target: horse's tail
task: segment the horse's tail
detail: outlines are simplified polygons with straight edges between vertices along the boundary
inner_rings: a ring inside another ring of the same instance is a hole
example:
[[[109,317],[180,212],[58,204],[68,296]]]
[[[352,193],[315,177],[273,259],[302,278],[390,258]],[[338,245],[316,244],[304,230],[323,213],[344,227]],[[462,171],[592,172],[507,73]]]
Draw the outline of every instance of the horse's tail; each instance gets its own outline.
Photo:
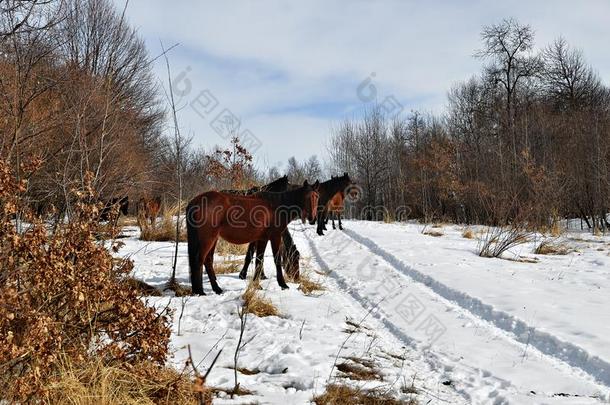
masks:
[[[187,205],[186,214],[187,239],[188,243],[188,250],[190,273],[190,278],[193,294],[197,294],[204,295],[203,287],[202,272],[200,256],[201,254],[201,248],[200,241],[195,219],[195,213],[198,207],[192,202]]]

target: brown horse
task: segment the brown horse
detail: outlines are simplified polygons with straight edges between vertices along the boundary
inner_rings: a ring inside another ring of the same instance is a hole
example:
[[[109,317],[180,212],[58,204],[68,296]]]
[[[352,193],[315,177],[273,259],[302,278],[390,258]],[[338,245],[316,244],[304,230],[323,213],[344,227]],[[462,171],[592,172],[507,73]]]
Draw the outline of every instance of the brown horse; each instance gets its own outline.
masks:
[[[342,191],[335,194],[331,199],[328,204],[327,213],[328,211],[328,216],[326,220],[326,223],[329,217],[332,222],[333,229],[336,229],[334,220],[336,215],[338,219],[338,226],[340,230],[343,230],[341,219],[341,216],[344,210],[345,191]]]
[[[282,235],[283,249],[281,250],[282,254],[282,262],[287,274],[296,280],[299,276],[299,266],[300,254],[287,228]],[[249,266],[256,253],[256,270],[255,274],[261,278],[266,279],[263,267],[264,252],[257,252],[257,242],[253,242],[249,244],[242,269],[239,274],[240,279],[246,279]],[[252,188],[246,191],[229,191],[232,193],[240,193],[246,195],[250,195],[259,192],[282,192],[299,188],[300,186],[288,183],[288,178],[286,175],[264,186]]]
[[[161,207],[161,197],[150,198],[148,197],[143,197],[138,201],[137,210],[138,217],[150,222],[150,225],[154,225],[155,222],[159,214]]]
[[[342,192],[349,186],[353,184],[348,174],[345,172],[343,176],[331,177],[331,179],[320,184],[320,197],[318,202],[317,217],[317,231],[318,235],[323,235],[324,225],[325,220],[328,209],[328,205],[330,201],[337,193]]]
[[[100,211],[99,217],[99,221],[108,221],[113,220],[115,227],[117,222],[120,215],[122,214],[125,216],[128,214],[129,202],[128,196],[117,198],[112,198],[108,200],[102,200],[103,205]]]
[[[187,228],[188,250],[192,290],[194,294],[204,294],[202,279],[202,265],[204,265],[214,293],[221,294],[222,290],[218,285],[213,267],[213,257],[216,244],[219,236],[230,243],[241,244],[257,241],[257,252],[264,252],[267,242],[271,242],[276,269],[278,283],[282,289],[288,288],[282,273],[280,247],[282,235],[291,221],[299,217],[304,221],[315,221],[319,195],[318,190],[320,183],[316,182],[312,187],[306,180],[302,187],[295,190],[278,193],[262,192],[249,196],[243,196],[212,191],[201,194],[190,201],[187,207]]]

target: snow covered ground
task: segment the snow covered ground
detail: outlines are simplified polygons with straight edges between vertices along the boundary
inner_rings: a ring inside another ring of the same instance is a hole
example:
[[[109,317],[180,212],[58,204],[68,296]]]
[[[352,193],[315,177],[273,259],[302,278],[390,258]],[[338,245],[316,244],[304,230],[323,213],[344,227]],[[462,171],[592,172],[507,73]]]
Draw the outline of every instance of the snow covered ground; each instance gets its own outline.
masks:
[[[418,392],[414,397],[422,404],[513,404],[589,404],[610,402],[610,316],[607,309],[610,280],[610,238],[579,234],[566,234],[561,240],[576,251],[559,256],[533,254],[534,243],[518,246],[511,254],[538,260],[534,263],[477,257],[477,240],[463,238],[461,226],[443,226],[440,238],[422,234],[422,225],[344,221],[345,232],[331,230],[322,238],[310,227],[292,223],[292,234],[311,275],[325,286],[325,291],[307,297],[292,283],[290,290],[281,291],[276,283],[269,250],[264,264],[269,280],[263,282],[263,293],[280,308],[281,317],[248,318],[244,340],[249,342],[240,355],[238,366],[255,372],[249,375],[239,374],[240,386],[253,391],[253,395],[234,399],[220,398],[216,403],[309,403],[314,395],[322,393],[329,382],[346,381],[336,364],[370,360],[380,377],[367,381],[347,382],[361,388],[379,387],[406,401],[414,396],[404,389],[413,385]],[[227,389],[233,388],[233,356],[241,324],[237,312],[246,283],[234,274],[219,275],[218,280],[225,294],[183,299],[169,296],[150,299],[151,304],[163,309],[167,304],[174,308],[173,362],[181,368],[188,355],[186,348],[190,344],[194,360],[205,370],[219,350],[223,350],[207,384]],[[121,253],[134,259],[134,277],[160,287],[168,280],[173,250],[172,243],[138,241],[136,228],[126,228],[126,244]],[[186,244],[179,246],[178,281],[188,285]],[[204,288],[211,294],[210,286],[204,278]],[[178,335],[178,319],[184,307]]]

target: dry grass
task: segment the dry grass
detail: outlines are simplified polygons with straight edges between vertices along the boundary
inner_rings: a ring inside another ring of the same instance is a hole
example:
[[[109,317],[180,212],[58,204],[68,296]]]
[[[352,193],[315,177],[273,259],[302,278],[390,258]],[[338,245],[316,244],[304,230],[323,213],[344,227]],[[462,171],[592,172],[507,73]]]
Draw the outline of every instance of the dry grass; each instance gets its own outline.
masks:
[[[552,239],[543,239],[534,250],[534,254],[545,255],[565,255],[570,253],[570,248],[564,243],[558,242]]]
[[[298,289],[303,292],[304,295],[312,295],[312,293],[317,292],[324,291],[325,288],[319,282],[312,279],[310,272],[305,272],[300,275],[299,280],[299,285]]]
[[[138,217],[134,216],[121,216],[118,218],[117,225],[120,227],[130,226],[134,226],[139,225]]]
[[[222,261],[215,259],[214,268],[216,274],[230,274],[235,273],[240,271],[243,264],[243,259],[226,259]]]
[[[463,232],[462,233],[462,237],[468,239],[473,239],[475,238],[475,234],[471,228],[465,228]]]
[[[372,405],[414,405],[418,403],[413,399],[407,401],[395,399],[389,392],[383,392],[380,390],[364,390],[341,384],[332,384],[327,386],[324,393],[313,398],[313,402],[318,405],[342,405],[349,404]]]
[[[277,307],[273,304],[271,300],[261,295],[261,289],[259,281],[251,280],[247,288],[241,298],[245,301],[243,306],[246,312],[259,317],[274,316],[280,316],[280,313]]]
[[[425,235],[436,237],[440,237],[445,235],[444,234],[442,231],[433,230],[429,230],[422,233]]]
[[[509,257],[503,258],[503,259],[515,262],[524,263],[529,263],[531,264],[540,262],[539,261],[539,259],[534,257],[526,257],[518,256],[516,257]]]
[[[562,227],[559,221],[553,221],[549,231],[552,236],[555,237],[561,236],[564,232],[565,231]]]
[[[289,276],[286,277],[290,281],[298,282],[299,286],[298,289],[305,295],[313,295],[312,293],[316,292],[320,292],[325,290],[318,277],[314,276],[314,273],[319,274],[315,272],[315,269],[311,265],[310,258],[306,257],[307,258],[301,258],[301,266],[300,273],[298,281],[294,280]]]
[[[238,245],[227,242],[223,239],[219,238],[216,246],[215,253],[216,254],[227,257],[238,256],[244,256],[247,252],[248,244]]]
[[[256,369],[250,369],[243,367],[237,367],[237,371],[242,374],[245,375],[256,375],[260,373],[260,370]],[[228,368],[233,370],[234,369],[231,365],[231,367],[228,367]]]
[[[502,254],[511,248],[528,242],[530,241],[531,233],[519,226],[507,226],[505,227],[490,227],[484,236],[479,240],[479,256],[491,258],[500,258]]]
[[[192,295],[192,291],[191,287],[187,286],[184,286],[180,284],[176,281],[174,279],[173,283],[170,279],[170,282],[167,283],[166,290],[170,290],[174,291],[176,297],[181,297],[188,296]]]
[[[175,216],[178,214],[179,210],[183,210],[186,206],[184,202],[179,206],[177,203],[172,206],[167,207],[164,205],[161,220],[158,217],[154,225],[150,224],[144,218],[138,218],[138,223],[140,227],[141,231],[140,239],[147,241],[174,241],[176,234],[176,225]],[[186,242],[186,228],[184,222],[184,215],[181,215],[180,240],[182,242]]]
[[[47,386],[41,402],[47,404],[102,405],[188,404],[198,404],[193,383],[186,374],[181,373],[170,367],[160,367],[146,363],[142,363],[131,366],[124,365],[120,367],[104,365],[101,360],[95,360],[91,362],[75,364],[68,362],[64,362],[56,377]],[[212,391],[205,391],[205,404],[211,404]]]
[[[354,357],[348,357],[345,362],[340,363],[336,365],[337,370],[341,372],[340,376],[359,381],[372,380],[383,380],[380,374],[376,369],[374,363],[370,360]]]
[[[143,281],[136,279],[132,277],[128,277],[125,281],[130,287],[138,291],[141,295],[146,296],[162,296],[163,292],[157,288]]]

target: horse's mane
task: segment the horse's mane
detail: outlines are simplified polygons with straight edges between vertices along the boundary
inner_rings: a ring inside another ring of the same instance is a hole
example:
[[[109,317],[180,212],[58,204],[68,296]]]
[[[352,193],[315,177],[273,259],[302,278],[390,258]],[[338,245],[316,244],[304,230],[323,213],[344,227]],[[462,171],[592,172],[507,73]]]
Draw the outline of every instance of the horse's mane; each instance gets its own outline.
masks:
[[[287,206],[287,207],[296,205],[300,198],[307,190],[311,188],[311,185],[306,186],[290,185],[291,189],[281,192],[262,191],[255,193],[256,197],[263,199],[269,203],[274,206]]]
[[[351,182],[348,174],[345,172],[343,176],[331,176],[331,179],[324,182],[320,184],[320,199],[319,203],[324,204],[332,198],[336,193],[344,190]]]
[[[229,194],[242,195],[250,195],[256,193],[265,191],[268,192],[281,192],[286,190],[288,186],[288,176],[286,175],[277,179],[272,182],[262,186],[258,186],[245,190],[221,190],[220,192]]]

